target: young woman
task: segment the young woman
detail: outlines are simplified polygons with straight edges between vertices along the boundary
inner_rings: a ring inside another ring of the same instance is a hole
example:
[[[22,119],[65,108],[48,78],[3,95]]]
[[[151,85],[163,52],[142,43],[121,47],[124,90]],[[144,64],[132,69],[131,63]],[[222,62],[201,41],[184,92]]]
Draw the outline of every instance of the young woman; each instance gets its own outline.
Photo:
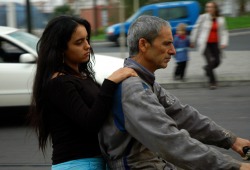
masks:
[[[203,67],[207,77],[208,75],[210,85],[210,89],[216,89],[217,87],[217,82],[216,77],[213,70],[219,66],[220,62],[221,53],[221,49],[224,49],[228,44],[228,32],[226,28],[226,22],[224,17],[220,16],[219,11],[218,5],[213,1],[209,1],[206,5],[206,13],[199,16],[196,23],[196,27],[192,30],[190,39],[191,41],[192,46],[197,43],[198,49],[205,57],[206,63],[208,64]]]
[[[122,68],[116,71],[105,79],[101,87],[96,83],[90,59],[94,57],[93,51],[90,45],[91,28],[89,22],[83,19],[70,16],[60,16],[51,20],[46,27],[38,43],[37,48],[38,53],[37,68],[34,83],[31,107],[31,111],[29,115],[29,119],[37,134],[39,143],[39,147],[44,153],[48,139],[51,138],[53,150],[52,159],[52,170],[67,170],[72,168],[80,170],[98,170],[105,169],[105,164],[101,156],[98,141],[98,133],[112,105],[113,95],[118,83],[130,76],[136,76],[136,73],[131,68]]]

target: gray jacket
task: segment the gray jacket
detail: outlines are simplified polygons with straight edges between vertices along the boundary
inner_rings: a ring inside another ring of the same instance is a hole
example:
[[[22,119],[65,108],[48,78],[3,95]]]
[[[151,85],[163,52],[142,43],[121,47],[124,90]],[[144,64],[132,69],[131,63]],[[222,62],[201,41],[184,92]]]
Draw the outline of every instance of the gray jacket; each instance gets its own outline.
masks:
[[[201,114],[194,108],[188,105],[184,105],[174,96],[169,93],[153,80],[155,80],[154,75],[133,60],[129,58],[125,60],[125,66],[130,67],[135,69],[140,77],[131,77],[121,82],[116,92],[112,112],[99,133],[99,138],[101,150],[111,169],[120,170],[131,169],[164,170],[175,170],[177,166],[189,170],[235,170],[240,168],[239,162],[228,156],[224,155],[217,150],[204,144],[214,145],[224,148],[229,149],[236,138],[231,132],[219,126],[209,118]]]

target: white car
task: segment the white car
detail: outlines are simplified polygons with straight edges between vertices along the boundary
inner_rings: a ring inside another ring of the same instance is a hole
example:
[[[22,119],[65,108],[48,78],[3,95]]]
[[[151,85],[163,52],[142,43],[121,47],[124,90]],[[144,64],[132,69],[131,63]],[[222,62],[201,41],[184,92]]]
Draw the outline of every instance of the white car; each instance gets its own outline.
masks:
[[[36,61],[37,55],[36,50],[36,46],[38,39],[38,37],[15,28],[7,27],[0,26],[0,107],[24,106],[28,106],[30,103],[33,79],[36,67]],[[104,78],[108,77],[112,72],[119,68],[123,67],[123,59],[107,56],[99,55],[95,54],[95,60],[94,69],[96,73],[96,78],[99,83],[103,82]]]

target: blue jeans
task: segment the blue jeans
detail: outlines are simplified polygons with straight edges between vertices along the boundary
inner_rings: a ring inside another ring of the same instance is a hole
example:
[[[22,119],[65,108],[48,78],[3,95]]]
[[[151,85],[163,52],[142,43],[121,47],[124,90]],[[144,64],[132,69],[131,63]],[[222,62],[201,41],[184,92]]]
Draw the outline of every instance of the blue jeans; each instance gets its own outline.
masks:
[[[52,170],[106,170],[106,164],[103,158],[84,158],[82,159],[74,160],[61,163],[60,164],[52,165]]]

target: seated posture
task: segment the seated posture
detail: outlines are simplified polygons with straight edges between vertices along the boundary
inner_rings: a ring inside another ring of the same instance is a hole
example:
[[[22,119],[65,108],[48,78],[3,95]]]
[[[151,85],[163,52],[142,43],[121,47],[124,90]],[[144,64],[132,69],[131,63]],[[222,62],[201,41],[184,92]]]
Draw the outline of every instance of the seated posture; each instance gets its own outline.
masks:
[[[173,44],[173,37],[169,23],[157,17],[149,16],[141,16],[130,27],[127,40],[129,49],[129,57],[125,61],[124,66],[132,68],[136,71],[139,77],[130,77],[122,82],[116,90],[112,111],[101,129],[99,133],[99,141],[103,155],[107,161],[110,168],[116,170],[130,169],[163,170],[175,170],[179,167],[188,170],[220,170],[232,170],[237,169],[246,170],[250,168],[250,164],[240,162],[230,157],[207,145],[215,145],[219,147],[227,149],[231,148],[243,156],[244,154],[242,150],[243,146],[250,146],[250,141],[236,136],[231,132],[223,128],[207,117],[201,114],[194,108],[188,105],[184,105],[173,95],[168,92],[155,81],[154,73],[157,69],[166,68],[172,56],[176,53]]]

